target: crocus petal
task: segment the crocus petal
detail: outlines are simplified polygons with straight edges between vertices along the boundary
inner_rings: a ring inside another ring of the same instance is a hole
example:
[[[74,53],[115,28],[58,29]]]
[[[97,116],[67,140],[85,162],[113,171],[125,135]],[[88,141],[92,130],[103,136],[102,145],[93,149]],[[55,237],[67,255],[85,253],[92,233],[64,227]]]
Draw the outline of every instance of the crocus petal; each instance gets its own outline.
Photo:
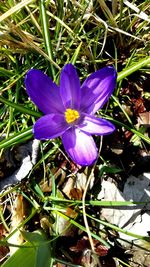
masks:
[[[116,83],[116,70],[112,67],[107,67],[103,68],[90,75],[84,82],[81,88],[81,110],[86,113],[90,114],[94,114],[97,110],[103,107],[103,105],[107,102],[113,91],[115,87]]]
[[[62,135],[68,128],[68,125],[65,120],[63,115],[57,114],[50,114],[46,115],[37,120],[35,124],[34,125],[33,130],[35,138],[40,140],[51,139],[55,138]]]
[[[80,106],[80,96],[81,94],[80,83],[75,67],[71,64],[67,64],[63,69],[60,76],[60,92],[63,103],[66,109],[67,108],[78,109]]]
[[[78,126],[81,130],[87,133],[91,134],[102,135],[106,135],[111,133],[115,130],[115,126],[110,122],[104,119],[95,117],[96,116],[86,114],[83,119],[83,120]]]
[[[46,114],[51,113],[64,112],[64,108],[61,99],[59,91],[59,88],[49,77],[39,70],[33,69],[32,69],[27,72],[27,74],[25,78],[25,83],[28,94],[33,102],[34,102],[41,111]]]
[[[95,160],[96,161],[98,153],[97,150],[95,143],[92,137],[89,135],[81,131],[77,128],[73,128],[73,127],[68,130],[62,135],[62,141],[65,149],[68,154],[73,161],[78,164],[82,166],[88,166],[94,164]]]

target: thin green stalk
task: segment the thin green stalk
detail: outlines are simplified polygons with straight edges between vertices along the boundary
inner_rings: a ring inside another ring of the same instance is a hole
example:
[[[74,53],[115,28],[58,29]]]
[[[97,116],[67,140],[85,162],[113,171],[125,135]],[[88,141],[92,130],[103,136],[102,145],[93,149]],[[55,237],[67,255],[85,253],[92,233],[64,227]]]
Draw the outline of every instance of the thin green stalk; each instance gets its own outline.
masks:
[[[3,225],[9,234],[10,230],[4,218],[2,210],[2,205],[0,205],[0,219]]]
[[[81,41],[80,43],[76,49],[70,61],[72,64],[75,64],[81,49],[81,47],[83,43]]]
[[[85,204],[85,205],[89,206],[89,205],[93,206],[110,207],[112,208],[115,207],[133,206],[133,208],[137,205],[145,205],[149,203],[150,203],[150,202],[141,202],[125,201],[105,201],[95,200],[91,200],[87,201],[86,199]],[[48,199],[53,202],[57,203],[57,205],[63,205],[63,204],[71,206],[72,205],[82,205],[82,200],[72,200],[59,198],[57,197],[49,196]]]
[[[144,67],[149,64],[150,64],[150,57],[147,57],[143,59],[136,63],[135,63],[127,68],[126,68],[118,74],[117,81],[118,82],[123,79],[130,75],[136,71],[137,71],[143,67]]]
[[[144,135],[139,131],[134,129],[127,125],[117,120],[116,120],[109,116],[105,115],[106,116],[102,116],[109,120],[113,122],[113,123],[125,128],[126,129],[130,131],[135,134],[149,144],[150,144],[150,138]]]
[[[88,168],[87,179],[87,180],[84,191],[82,198],[82,202],[83,204],[82,208],[83,214],[83,218],[86,229],[90,244],[91,248],[92,251],[95,252],[94,244],[92,238],[88,222],[86,214],[86,207],[85,202],[86,196],[90,182],[91,182],[92,176],[91,174],[92,170],[91,168]]]
[[[128,264],[121,260],[117,258],[117,261],[121,263],[122,264],[127,267],[131,267],[132,266]],[[120,265],[119,264],[119,266],[120,266]]]
[[[137,239],[148,240],[150,239],[150,237],[140,236],[142,235],[135,234],[126,230],[127,229],[121,229],[121,228],[117,226],[102,220],[96,218],[88,214],[86,214],[87,216],[88,217],[97,222],[98,222],[103,225],[110,228],[115,230],[116,231],[120,232],[126,235],[131,236]]]
[[[135,55],[136,51],[136,48],[132,53],[129,59],[126,64],[126,68],[125,66],[126,70],[129,66],[130,68],[130,64],[131,66],[132,62],[134,59],[133,59]],[[120,80],[116,89],[116,95],[117,97],[119,93],[122,85],[122,81],[124,80]]]
[[[57,0],[56,2],[57,10],[57,14],[58,18],[62,20],[63,18],[63,10],[64,4],[62,0]],[[61,29],[61,25],[59,21],[56,21],[55,35],[55,39],[56,39],[60,36],[59,35]]]
[[[22,221],[17,227],[17,228],[10,233],[3,241],[6,241],[17,232],[15,231],[19,231],[17,230],[19,229],[25,225],[27,223],[34,217],[37,212],[37,209],[34,209],[33,207],[32,211],[27,218]]]
[[[21,112],[21,113],[28,114],[35,117],[41,117],[41,113],[39,112],[34,111],[24,107],[18,104],[12,102],[8,100],[1,96],[0,97],[0,102],[1,102],[9,106],[10,107],[12,107],[17,110]]]
[[[57,214],[63,218],[68,221],[72,224],[76,226],[78,228],[85,232],[86,232],[86,228],[80,224],[75,221],[64,214],[60,212],[57,210],[53,210],[53,213]],[[104,240],[95,234],[91,232],[91,236],[96,239],[98,240],[104,245],[108,248],[110,248],[110,245]]]
[[[124,114],[128,121],[132,126],[133,128],[133,124],[130,118],[125,110],[120,103],[118,99],[114,96],[112,96],[113,99],[119,107]]]
[[[83,267],[80,265],[78,265],[70,263],[60,259],[56,258],[55,257],[55,261],[62,264],[62,266],[66,266],[70,267],[68,266],[73,267]]]
[[[76,35],[72,29],[65,23],[59,18],[53,14],[51,12],[47,11],[47,14],[52,18],[59,22],[65,29],[67,32],[67,33],[73,40],[74,41],[76,37],[80,42],[82,42],[81,38],[77,35]]]
[[[42,22],[43,30],[43,35],[44,37],[46,50],[50,59],[53,60],[53,56],[52,45],[51,41],[50,32],[48,24],[48,20],[45,6],[45,1],[43,0],[41,0],[40,3],[41,18]],[[53,65],[51,63],[50,66],[51,74],[54,80],[55,74],[55,70]]]
[[[7,129],[6,138],[10,137],[9,136],[9,132],[10,134],[11,127],[13,120],[13,108],[11,107],[9,107],[9,117],[7,125]],[[8,91],[9,95],[9,100],[12,100],[12,94],[11,90]]]
[[[0,149],[7,148],[15,144],[17,144],[24,141],[28,140],[33,137],[32,130],[32,126],[28,128],[19,133],[15,134],[12,136],[8,138],[7,139],[0,142]]]

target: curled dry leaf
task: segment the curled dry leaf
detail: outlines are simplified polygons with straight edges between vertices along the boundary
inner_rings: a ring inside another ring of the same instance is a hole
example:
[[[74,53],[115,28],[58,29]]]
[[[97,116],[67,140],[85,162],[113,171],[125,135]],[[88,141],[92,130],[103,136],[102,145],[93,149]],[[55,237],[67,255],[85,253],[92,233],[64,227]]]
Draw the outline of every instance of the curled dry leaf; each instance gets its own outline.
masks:
[[[12,209],[11,226],[11,233],[18,228],[18,227],[22,222],[25,216],[24,204],[23,197],[22,195],[18,194],[16,197],[14,202],[13,203]],[[22,227],[20,227],[9,239],[8,237],[8,242],[15,245],[19,245],[22,244],[23,240],[22,234],[21,234],[20,230],[22,230]],[[10,255],[12,255],[17,249],[17,247],[11,247],[10,245]]]
[[[69,221],[62,217],[58,215],[57,216],[57,230],[60,236],[73,236],[75,235],[75,231],[76,227],[72,225]],[[75,219],[77,217],[78,213],[71,208],[69,206],[66,210],[65,215],[73,219]]]
[[[72,188],[70,191],[70,195],[71,199],[81,200],[82,198],[83,193],[82,195],[83,192],[79,189],[77,188]]]
[[[74,246],[70,247],[70,250],[76,252],[76,253],[81,252],[83,252],[89,249],[90,251],[91,247],[90,242],[89,243],[89,238],[87,236],[83,236],[79,241],[78,239],[76,246]],[[98,240],[94,239],[93,238],[93,243],[95,251],[98,256],[106,256],[108,252],[108,248],[101,244]]]
[[[148,128],[149,126],[150,128],[150,111],[148,112],[139,113],[138,121],[138,125],[143,125]]]

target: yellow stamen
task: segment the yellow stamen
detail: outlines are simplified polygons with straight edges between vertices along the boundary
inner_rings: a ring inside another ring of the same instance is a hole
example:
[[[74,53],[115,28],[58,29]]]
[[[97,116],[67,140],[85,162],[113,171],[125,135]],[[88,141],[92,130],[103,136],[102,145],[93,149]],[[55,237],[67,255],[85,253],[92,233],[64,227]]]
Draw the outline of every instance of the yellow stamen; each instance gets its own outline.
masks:
[[[65,114],[65,118],[67,123],[71,123],[78,119],[80,116],[78,111],[73,109],[66,109]]]

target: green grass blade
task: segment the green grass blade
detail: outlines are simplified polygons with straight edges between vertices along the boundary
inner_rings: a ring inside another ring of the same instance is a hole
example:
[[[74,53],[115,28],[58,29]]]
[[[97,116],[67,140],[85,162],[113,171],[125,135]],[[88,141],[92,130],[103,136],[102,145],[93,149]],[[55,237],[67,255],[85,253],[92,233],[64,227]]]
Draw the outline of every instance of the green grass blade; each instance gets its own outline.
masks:
[[[122,201],[109,201],[93,200],[88,200],[90,201],[86,201],[85,203],[88,207],[89,205],[93,206],[110,207],[118,207],[133,206],[133,207],[137,205],[145,205],[150,203],[150,202],[144,202]],[[82,205],[82,201],[80,200],[73,200],[65,199],[51,196],[47,198],[51,200],[51,201],[56,203],[60,205],[70,205],[68,206]]]
[[[0,142],[0,149],[7,148],[13,145],[24,142],[24,141],[28,140],[33,137],[32,128],[32,126],[28,128],[19,133],[15,134],[12,136]]]
[[[70,62],[73,64],[75,64],[79,54],[82,44],[82,42],[80,42],[79,46],[78,46],[73,55]]]
[[[53,54],[51,41],[49,28],[48,24],[48,20],[45,6],[45,2],[46,1],[42,0],[40,2],[40,7],[41,15],[43,30],[43,35],[44,37],[46,50],[50,59],[53,60]],[[53,65],[51,63],[50,66],[51,74],[54,80],[55,74],[55,70]]]
[[[30,115],[36,117],[41,117],[41,113],[39,112],[34,111],[29,109],[30,108],[26,108],[21,105],[14,103],[6,99],[1,96],[0,97],[0,102],[1,102],[11,107],[12,107],[17,110],[21,112],[22,113]]]
[[[148,58],[145,58],[136,63],[132,65],[127,68],[126,68],[118,74],[117,80],[118,82],[130,75],[136,71],[137,71],[143,67],[148,66],[146,65],[150,64],[150,57],[146,57]]]
[[[125,229],[123,229],[117,226],[107,222],[93,217],[93,216],[86,214],[87,216],[88,217],[94,220],[95,221],[100,223],[101,224],[114,230],[122,233],[135,238],[138,239],[147,240],[147,241],[149,240],[150,242],[150,237],[143,236],[136,234],[133,233],[128,231]]]
[[[134,129],[127,125],[119,121],[114,119],[109,116],[105,116],[107,115],[103,116],[104,117],[109,120],[113,122],[115,124],[125,128],[126,129],[130,131],[139,137],[147,143],[150,144],[150,138],[146,136],[139,131],[135,129]]]
[[[57,210],[53,210],[53,212],[62,217],[66,220],[69,221],[69,222],[83,231],[86,232],[86,228],[80,224],[75,221],[64,214],[60,212]],[[104,245],[108,248],[111,246],[104,240],[95,234],[91,232],[91,235],[92,237],[97,239],[98,240]]]

